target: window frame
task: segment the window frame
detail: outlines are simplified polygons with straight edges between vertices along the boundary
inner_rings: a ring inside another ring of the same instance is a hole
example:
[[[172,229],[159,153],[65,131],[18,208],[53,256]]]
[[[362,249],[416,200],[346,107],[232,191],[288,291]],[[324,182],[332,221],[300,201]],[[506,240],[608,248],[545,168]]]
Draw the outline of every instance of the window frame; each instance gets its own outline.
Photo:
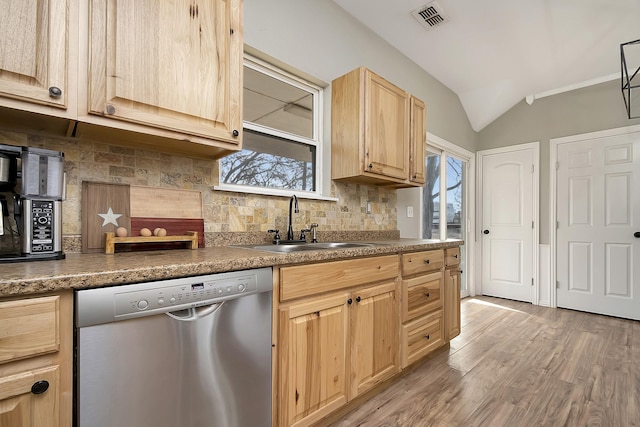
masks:
[[[272,78],[313,94],[313,127],[312,131],[313,137],[309,138],[243,120],[243,128],[278,138],[315,147],[315,191],[279,189],[246,185],[225,183],[221,182],[221,167],[218,172],[218,185],[213,186],[214,190],[289,197],[295,194],[298,198],[302,198],[334,201],[338,199],[324,196],[323,177],[324,140],[323,135],[324,119],[323,108],[324,88],[292,73],[282,68],[269,63],[245,52],[243,62],[243,66],[264,74]],[[224,161],[220,158],[219,162]]]

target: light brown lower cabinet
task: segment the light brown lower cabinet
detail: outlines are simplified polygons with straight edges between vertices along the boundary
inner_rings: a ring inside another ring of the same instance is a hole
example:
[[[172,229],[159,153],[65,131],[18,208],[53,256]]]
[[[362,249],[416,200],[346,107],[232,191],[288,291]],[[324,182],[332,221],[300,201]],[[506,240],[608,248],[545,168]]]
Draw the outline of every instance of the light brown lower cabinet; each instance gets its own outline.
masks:
[[[444,344],[444,326],[443,311],[439,310],[432,313],[403,324],[402,329],[402,367],[403,369],[440,347]]]
[[[392,282],[347,292],[339,292],[328,295],[309,298],[280,308],[280,385],[279,426],[305,426],[313,424],[345,404],[350,400],[399,372],[398,306],[396,296],[396,284]]]
[[[0,335],[2,342],[0,349],[0,427],[70,427],[72,423],[72,323],[73,297],[70,291],[62,294],[0,301]]]
[[[281,268],[277,274],[279,279],[278,316],[278,376],[277,417],[279,426],[308,426],[316,423],[357,396],[396,374],[399,370],[398,255],[379,256]]]
[[[399,371],[399,347],[398,330],[399,322],[396,283],[393,282],[361,289],[353,292],[348,301],[352,300],[349,314],[351,322],[350,337],[351,363],[349,367],[351,372],[351,393],[349,397],[351,399],[389,378]]]
[[[460,280],[461,274],[459,269],[456,265],[456,267],[445,269],[445,305],[444,309],[445,315],[445,339],[449,341],[459,335],[461,330],[460,303]]]
[[[390,255],[275,268],[277,320],[275,389],[277,394],[274,409],[277,426],[309,426],[327,422],[326,417],[383,382],[393,377],[406,367],[446,344],[456,327],[459,334],[459,270],[452,265],[445,271],[445,251],[441,249],[396,255]],[[458,259],[453,251],[450,258],[452,263]],[[458,285],[457,295],[450,291]]]
[[[310,298],[280,308],[279,314],[279,391],[278,410],[279,426],[297,426],[310,425],[347,403],[348,392],[347,373],[348,318],[348,293],[338,292],[330,295]]]

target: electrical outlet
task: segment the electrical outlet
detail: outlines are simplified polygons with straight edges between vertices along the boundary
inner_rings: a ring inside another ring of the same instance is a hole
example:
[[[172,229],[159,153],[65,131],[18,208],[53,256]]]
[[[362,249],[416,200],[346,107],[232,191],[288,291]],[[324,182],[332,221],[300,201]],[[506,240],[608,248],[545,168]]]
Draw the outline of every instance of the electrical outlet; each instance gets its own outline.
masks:
[[[408,218],[412,218],[414,215],[413,206],[407,206],[407,216]]]
[[[371,214],[372,212],[372,207],[371,202],[367,202],[366,205],[366,212],[367,214]]]

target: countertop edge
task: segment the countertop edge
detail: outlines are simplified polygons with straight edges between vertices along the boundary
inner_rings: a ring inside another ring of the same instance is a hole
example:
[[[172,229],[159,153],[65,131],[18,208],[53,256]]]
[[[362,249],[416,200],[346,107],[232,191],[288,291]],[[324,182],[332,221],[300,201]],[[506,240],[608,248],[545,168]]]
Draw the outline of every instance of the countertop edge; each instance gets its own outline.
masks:
[[[68,254],[66,260],[8,264],[2,265],[3,274],[0,278],[0,298],[31,295],[69,290],[83,289],[136,283],[265,267],[277,267],[307,263],[312,263],[363,257],[410,252],[433,249],[446,249],[464,244],[463,240],[432,241],[415,239],[399,239],[401,240],[372,242],[374,246],[353,248],[330,249],[282,254],[237,247],[217,247],[193,250],[179,250],[125,253],[112,255],[96,254]]]

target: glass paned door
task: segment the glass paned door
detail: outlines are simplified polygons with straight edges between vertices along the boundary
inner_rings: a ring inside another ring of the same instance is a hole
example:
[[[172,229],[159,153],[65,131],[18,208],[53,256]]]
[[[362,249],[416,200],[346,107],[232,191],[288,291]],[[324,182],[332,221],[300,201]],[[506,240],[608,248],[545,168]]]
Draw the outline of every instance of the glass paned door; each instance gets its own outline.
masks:
[[[455,157],[444,151],[439,151],[434,147],[427,152],[426,165],[426,183],[423,189],[423,213],[422,234],[424,239],[458,239],[465,240],[467,219],[466,205],[467,201],[468,160]],[[467,249],[463,244],[461,248],[461,295],[468,295],[468,290],[466,277]]]
[[[426,160],[426,184],[423,188],[423,235],[423,239],[440,239],[440,229],[439,225],[440,221],[440,163],[441,155],[437,153],[428,152]]]
[[[446,234],[447,238],[452,238],[465,240],[466,234],[466,214],[465,210],[466,180],[466,174],[467,166],[466,162],[460,159],[447,155],[446,158],[446,201],[447,211]],[[464,276],[466,269],[466,250],[461,246],[461,257],[460,268]],[[467,292],[466,278],[461,277],[461,293]]]

